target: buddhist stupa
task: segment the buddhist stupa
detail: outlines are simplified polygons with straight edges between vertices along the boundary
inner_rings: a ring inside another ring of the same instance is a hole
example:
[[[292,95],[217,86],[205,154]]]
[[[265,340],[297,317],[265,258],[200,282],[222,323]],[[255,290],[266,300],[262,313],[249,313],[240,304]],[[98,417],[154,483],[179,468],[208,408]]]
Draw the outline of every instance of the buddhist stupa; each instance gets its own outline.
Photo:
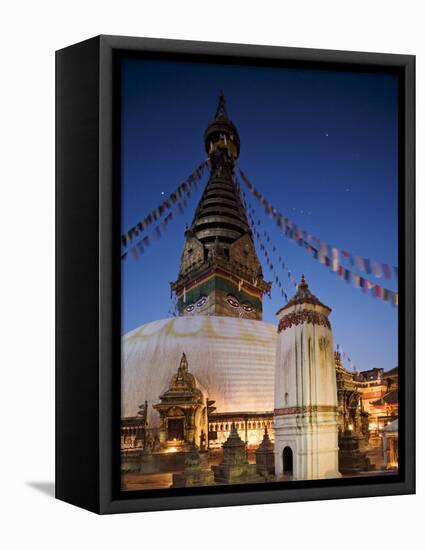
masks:
[[[159,417],[153,406],[168,387],[179,364],[182,353],[186,354],[190,370],[207,398],[213,400],[218,413],[247,413],[272,412],[274,404],[274,377],[276,326],[262,321],[262,302],[264,294],[270,293],[271,284],[265,281],[239,189],[234,177],[235,161],[240,151],[240,140],[236,127],[229,119],[223,94],[221,94],[215,116],[206,129],[204,139],[211,169],[210,177],[197,207],[191,226],[186,230],[178,277],[170,286],[177,297],[178,317],[152,321],[126,334],[122,340],[122,417],[135,417],[140,404],[147,400],[149,405],[149,427],[155,427],[159,422]],[[265,426],[259,427],[259,439]]]

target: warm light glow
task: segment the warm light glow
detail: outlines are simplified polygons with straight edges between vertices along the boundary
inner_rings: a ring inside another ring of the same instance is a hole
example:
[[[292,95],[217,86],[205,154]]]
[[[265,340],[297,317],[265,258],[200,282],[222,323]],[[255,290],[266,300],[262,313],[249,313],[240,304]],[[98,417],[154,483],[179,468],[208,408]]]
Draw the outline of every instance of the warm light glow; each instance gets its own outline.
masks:
[[[353,426],[351,423],[348,427],[350,431],[353,431]]]
[[[178,451],[179,450],[175,447],[171,447],[167,449],[163,452],[168,453],[173,453]]]
[[[370,430],[374,430],[377,429],[377,424],[373,422],[369,424],[369,428]]]

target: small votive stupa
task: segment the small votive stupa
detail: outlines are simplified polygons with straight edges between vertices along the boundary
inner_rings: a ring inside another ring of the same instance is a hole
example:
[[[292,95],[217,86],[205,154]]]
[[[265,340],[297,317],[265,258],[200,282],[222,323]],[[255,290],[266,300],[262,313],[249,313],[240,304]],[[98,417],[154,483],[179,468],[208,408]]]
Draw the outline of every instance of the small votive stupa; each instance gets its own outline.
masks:
[[[175,488],[199,486],[203,486],[214,485],[214,476],[212,471],[202,460],[198,449],[194,442],[193,442],[185,462],[185,468],[183,472],[175,473],[173,475],[173,482],[172,487]]]
[[[249,464],[246,454],[246,445],[239,435],[235,423],[232,423],[231,430],[228,438],[223,445],[223,461],[218,465],[212,467],[214,474],[214,479],[216,483],[236,484],[239,483],[250,483],[262,481],[264,479],[256,474],[256,468],[255,464]]]
[[[275,471],[274,458],[274,446],[268,434],[268,430],[266,426],[264,433],[263,439],[259,446],[256,450],[255,454],[256,458],[256,472],[264,477],[269,478],[272,474],[273,476]]]

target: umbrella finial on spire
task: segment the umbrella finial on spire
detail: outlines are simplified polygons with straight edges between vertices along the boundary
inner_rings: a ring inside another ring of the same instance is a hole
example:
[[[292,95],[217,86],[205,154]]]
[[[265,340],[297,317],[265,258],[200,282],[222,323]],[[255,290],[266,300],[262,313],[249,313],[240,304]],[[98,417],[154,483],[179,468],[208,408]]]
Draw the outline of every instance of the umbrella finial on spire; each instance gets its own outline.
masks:
[[[215,116],[216,120],[218,118],[224,118],[228,119],[228,116],[226,108],[226,102],[223,90],[221,90],[219,95],[219,99],[217,108]]]
[[[303,289],[307,289],[308,287],[308,285],[305,279],[304,273],[303,275],[302,273],[300,284],[299,282],[298,288]]]

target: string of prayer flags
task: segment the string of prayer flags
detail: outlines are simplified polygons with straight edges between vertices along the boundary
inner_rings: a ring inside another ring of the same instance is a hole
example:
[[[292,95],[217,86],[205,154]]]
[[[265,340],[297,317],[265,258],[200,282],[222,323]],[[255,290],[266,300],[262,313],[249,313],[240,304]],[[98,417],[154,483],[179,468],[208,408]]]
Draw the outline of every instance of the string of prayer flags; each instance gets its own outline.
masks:
[[[359,275],[339,264],[336,270],[333,268],[332,259],[326,256],[321,256],[319,251],[304,241],[304,246],[308,252],[312,253],[314,257],[333,271],[337,272],[338,278],[348,284],[352,283],[354,287],[360,289],[365,293],[380,299],[385,302],[390,303],[394,306],[398,306],[398,293],[390,290]]]
[[[255,231],[255,235],[259,244],[261,250],[265,258],[267,264],[272,273],[275,282],[279,288],[281,292],[282,297],[287,301],[288,297],[284,289],[284,287],[279,277],[274,268],[274,266],[270,258],[266,248],[262,241],[259,233]]]
[[[256,215],[255,211],[251,204],[246,201],[245,193],[242,191],[245,202],[245,207],[248,212],[248,215],[252,231],[258,242],[259,246],[263,253],[267,264],[273,275],[274,281],[280,290],[282,297],[288,302],[288,296],[285,291],[284,286],[279,276],[276,272],[273,264],[271,260],[266,247],[263,242],[258,228],[260,225],[260,221]],[[273,253],[276,253],[276,247],[271,243],[271,239],[266,231],[262,231],[266,240],[271,246]],[[279,255],[279,263],[283,266],[284,264],[281,257]],[[295,288],[297,285],[295,282]]]
[[[253,232],[259,241],[261,241],[259,230],[261,223],[257,215],[255,210],[249,201],[246,200],[245,194],[244,193],[246,211],[247,209]],[[280,265],[282,269],[286,271],[288,277],[295,289],[299,286],[297,280],[293,276],[291,271],[286,264],[280,255],[277,256],[277,260]],[[264,228],[263,234],[266,241],[269,245],[273,253],[276,254],[277,249],[273,242],[268,233]],[[259,246],[261,246],[265,249],[264,243]]]
[[[201,163],[187,179],[186,181],[182,182],[176,190],[160,204],[157,208],[152,211],[143,219],[121,236],[122,245],[125,247],[142,233],[143,233],[148,226],[155,222],[168,210],[177,202],[181,200],[183,196],[190,198],[192,191],[196,187],[202,176],[208,163],[208,159]]]
[[[348,261],[352,267],[357,267],[358,270],[369,275],[373,275],[378,278],[384,278],[390,281],[394,277],[398,280],[398,267],[389,265],[378,261],[351,254],[350,252],[333,247],[321,241],[315,236],[300,228],[271,205],[259,191],[254,186],[237,164],[238,171],[247,187],[254,196],[263,207],[267,215],[274,219],[279,227],[283,229],[289,237],[298,242],[299,246],[302,246],[301,239],[319,246],[320,252],[323,256],[331,258],[331,264],[334,271],[337,271],[339,263],[343,260]]]
[[[249,189],[272,218],[288,238],[307,250],[313,257],[332,271],[337,273],[339,279],[352,284],[356,288],[360,289],[366,294],[379,299],[396,307],[398,306],[398,292],[390,290],[362,276],[358,275],[340,264],[340,257],[350,258],[350,264],[365,272],[369,271],[379,273],[381,268],[383,276],[387,279],[391,277],[391,270],[388,264],[373,263],[358,256],[354,258],[346,251],[341,252],[335,247],[331,247],[298,227],[289,220],[267,202],[264,198],[254,187],[238,166],[239,173]],[[254,232],[258,238],[258,232],[256,228]],[[316,246],[312,246],[311,242],[314,242]]]
[[[143,255],[147,247],[151,245],[153,241],[158,241],[163,235],[167,229],[170,222],[174,219],[177,214],[183,213],[187,205],[187,197],[184,197],[163,220],[149,235],[146,235],[139,241],[132,246],[129,251],[134,258],[138,259],[139,255]],[[121,255],[121,259],[125,260],[128,254],[127,250]]]

